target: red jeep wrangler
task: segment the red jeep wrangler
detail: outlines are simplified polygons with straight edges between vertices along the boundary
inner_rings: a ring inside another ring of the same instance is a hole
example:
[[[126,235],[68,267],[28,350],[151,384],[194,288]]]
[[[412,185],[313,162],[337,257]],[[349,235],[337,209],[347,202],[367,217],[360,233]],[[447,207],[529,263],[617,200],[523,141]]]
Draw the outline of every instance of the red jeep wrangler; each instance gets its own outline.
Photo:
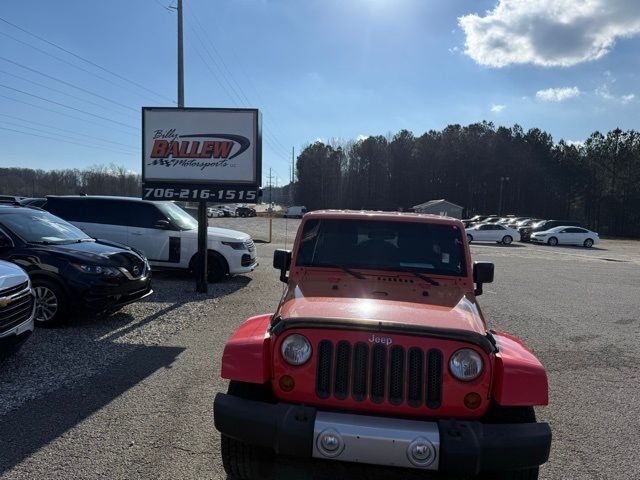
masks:
[[[215,426],[221,433],[222,460],[226,471],[232,478],[267,478],[277,456],[291,456],[421,469],[470,476],[481,474],[493,479],[538,479],[538,466],[547,461],[552,437],[548,424],[536,422],[533,406],[548,404],[548,385],[543,365],[521,341],[505,333],[489,330],[475,298],[482,293],[482,284],[493,281],[493,263],[472,262],[462,222],[449,218],[425,215],[374,212],[320,211],[304,215],[292,252],[277,249],[273,262],[287,288],[275,313],[256,316],[246,321],[227,341],[222,361],[222,376],[230,381],[228,394],[217,394],[214,403]]]

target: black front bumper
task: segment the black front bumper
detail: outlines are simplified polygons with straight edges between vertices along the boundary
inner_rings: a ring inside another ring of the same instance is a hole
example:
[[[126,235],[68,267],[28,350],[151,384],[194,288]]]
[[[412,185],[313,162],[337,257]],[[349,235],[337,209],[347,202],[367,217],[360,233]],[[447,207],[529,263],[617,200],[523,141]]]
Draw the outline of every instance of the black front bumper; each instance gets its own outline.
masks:
[[[96,312],[117,309],[123,306],[140,300],[152,294],[151,281],[150,275],[143,278],[132,280],[126,279],[122,280],[120,279],[114,280],[112,284],[108,279],[96,278],[89,279],[83,278],[68,282],[68,286],[70,297],[77,308],[84,311],[92,311]]]
[[[437,420],[440,439],[439,465],[438,470],[442,472],[471,475],[486,471],[520,470],[541,465],[548,460],[551,442],[551,430],[547,423],[511,424],[486,424],[476,421]],[[276,454],[297,457],[312,457],[314,438],[314,425],[318,409],[311,407],[281,403],[273,404],[249,400],[226,394],[217,394],[214,403],[214,419],[216,428],[225,435],[248,444],[273,449]]]

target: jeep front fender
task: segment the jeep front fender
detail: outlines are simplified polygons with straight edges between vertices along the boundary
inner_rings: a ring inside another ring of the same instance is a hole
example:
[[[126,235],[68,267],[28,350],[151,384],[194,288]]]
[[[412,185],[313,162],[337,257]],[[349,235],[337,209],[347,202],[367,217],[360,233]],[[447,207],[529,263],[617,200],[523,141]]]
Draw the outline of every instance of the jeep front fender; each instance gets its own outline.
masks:
[[[531,351],[517,338],[502,332],[493,332],[498,351],[495,356],[495,375],[493,385],[493,397],[497,404],[505,406],[525,406],[548,405],[548,382],[544,367]]]
[[[232,335],[226,343],[222,359],[221,376],[226,379],[251,383],[263,384],[270,379],[270,337],[268,329],[273,314],[265,314],[250,318],[243,323]]]

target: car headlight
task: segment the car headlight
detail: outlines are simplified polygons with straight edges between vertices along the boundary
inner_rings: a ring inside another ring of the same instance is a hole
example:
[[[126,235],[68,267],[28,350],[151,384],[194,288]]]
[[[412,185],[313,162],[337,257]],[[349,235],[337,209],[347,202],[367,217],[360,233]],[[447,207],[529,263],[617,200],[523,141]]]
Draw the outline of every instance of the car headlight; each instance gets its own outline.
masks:
[[[297,366],[301,365],[307,362],[311,356],[312,351],[311,346],[307,338],[299,334],[292,334],[285,338],[281,345],[281,352],[282,356],[286,362],[292,365]]]
[[[223,241],[222,244],[230,247],[234,249],[235,250],[246,250],[246,246],[244,242],[229,242]]]
[[[453,376],[459,380],[464,381],[470,381],[479,377],[482,372],[483,366],[483,362],[481,356],[473,350],[464,348],[457,351],[451,356],[449,363],[450,370]]]
[[[118,277],[123,275],[121,271],[117,268],[113,267],[93,265],[76,264],[72,264],[74,268],[83,273],[108,277]]]

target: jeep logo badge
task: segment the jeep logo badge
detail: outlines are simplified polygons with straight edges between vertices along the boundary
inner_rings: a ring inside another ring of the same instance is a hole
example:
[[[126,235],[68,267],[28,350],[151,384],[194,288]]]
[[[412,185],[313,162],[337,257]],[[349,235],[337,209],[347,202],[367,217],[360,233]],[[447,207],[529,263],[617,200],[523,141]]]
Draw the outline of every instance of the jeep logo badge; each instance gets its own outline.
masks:
[[[380,343],[388,346],[392,344],[393,343],[393,339],[389,337],[380,337],[372,334],[370,338],[367,340],[371,343]]]

